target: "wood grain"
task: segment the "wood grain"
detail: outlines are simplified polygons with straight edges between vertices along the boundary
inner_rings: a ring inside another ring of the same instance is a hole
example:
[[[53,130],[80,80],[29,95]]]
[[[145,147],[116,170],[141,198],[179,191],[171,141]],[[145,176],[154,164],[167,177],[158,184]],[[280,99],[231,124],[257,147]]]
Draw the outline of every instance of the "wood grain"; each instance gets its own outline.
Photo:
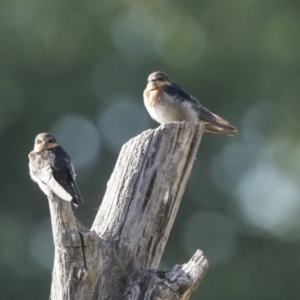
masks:
[[[86,230],[75,218],[70,203],[55,197],[49,197],[49,201],[55,248],[55,254],[51,293],[51,300],[72,299],[76,300],[103,299],[189,299],[196,287],[200,282],[208,267],[208,262],[199,249],[190,261],[183,265],[177,265],[167,272],[157,270],[180,204],[198,149],[203,132],[202,127],[189,123],[169,123],[161,126],[154,130],[149,130],[130,140],[123,146],[115,167],[107,186],[107,190],[91,230]]]

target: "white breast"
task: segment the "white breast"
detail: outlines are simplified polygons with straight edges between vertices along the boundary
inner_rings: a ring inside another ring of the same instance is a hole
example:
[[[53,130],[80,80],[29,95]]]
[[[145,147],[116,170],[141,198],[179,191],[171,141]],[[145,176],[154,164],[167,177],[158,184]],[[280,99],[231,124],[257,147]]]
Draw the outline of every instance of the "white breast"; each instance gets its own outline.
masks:
[[[161,124],[173,122],[178,121],[190,121],[198,123],[199,121],[197,114],[193,108],[190,102],[186,101],[182,101],[164,93],[158,100],[155,105],[150,106],[144,98],[145,105],[151,117],[156,121]]]

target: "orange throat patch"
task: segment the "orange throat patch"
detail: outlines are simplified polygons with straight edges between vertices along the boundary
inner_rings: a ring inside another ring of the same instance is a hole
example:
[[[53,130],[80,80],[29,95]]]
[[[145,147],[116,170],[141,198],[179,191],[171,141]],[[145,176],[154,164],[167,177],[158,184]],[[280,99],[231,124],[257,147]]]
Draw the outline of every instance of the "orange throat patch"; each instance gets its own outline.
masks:
[[[157,105],[161,100],[161,96],[162,90],[160,89],[154,89],[150,90],[146,90],[144,94],[145,100],[146,101],[148,106],[153,107]]]
[[[152,82],[148,83],[146,88],[144,92],[144,99],[148,106],[153,107],[157,105],[161,100],[163,92],[163,87],[170,83],[162,82],[164,83],[157,81],[159,82]]]

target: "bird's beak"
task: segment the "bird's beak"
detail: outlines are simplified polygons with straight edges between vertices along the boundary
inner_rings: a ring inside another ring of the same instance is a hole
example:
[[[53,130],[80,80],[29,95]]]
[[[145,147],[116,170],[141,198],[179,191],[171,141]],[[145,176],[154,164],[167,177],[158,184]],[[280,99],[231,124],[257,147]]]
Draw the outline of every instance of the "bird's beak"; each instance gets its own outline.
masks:
[[[154,89],[156,88],[156,83],[153,81],[149,81],[147,86],[149,87],[147,88]]]
[[[37,144],[34,146],[34,150],[37,152],[43,151],[45,148],[46,150],[46,148],[48,144],[46,141],[44,141],[39,144]]]

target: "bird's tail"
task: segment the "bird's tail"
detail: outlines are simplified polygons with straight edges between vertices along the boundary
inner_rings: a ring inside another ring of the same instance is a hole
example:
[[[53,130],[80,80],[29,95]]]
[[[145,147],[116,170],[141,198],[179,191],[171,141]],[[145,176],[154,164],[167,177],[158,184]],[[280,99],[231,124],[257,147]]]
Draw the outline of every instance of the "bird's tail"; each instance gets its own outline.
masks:
[[[233,136],[237,134],[238,132],[238,131],[234,126],[227,124],[228,125],[223,124],[219,124],[217,125],[209,123],[204,123],[204,130],[207,132],[218,134],[225,134],[229,136]]]
[[[75,180],[72,184],[73,190],[74,190],[73,197],[72,201],[75,206],[78,206],[84,203],[83,199],[75,182]]]
[[[230,136],[232,136],[238,133],[238,131],[234,126],[230,125],[228,121],[217,115],[211,112],[207,109],[204,107],[202,105],[198,111],[198,113],[200,120],[200,121],[204,126],[205,131],[207,132],[221,134],[226,134]]]

